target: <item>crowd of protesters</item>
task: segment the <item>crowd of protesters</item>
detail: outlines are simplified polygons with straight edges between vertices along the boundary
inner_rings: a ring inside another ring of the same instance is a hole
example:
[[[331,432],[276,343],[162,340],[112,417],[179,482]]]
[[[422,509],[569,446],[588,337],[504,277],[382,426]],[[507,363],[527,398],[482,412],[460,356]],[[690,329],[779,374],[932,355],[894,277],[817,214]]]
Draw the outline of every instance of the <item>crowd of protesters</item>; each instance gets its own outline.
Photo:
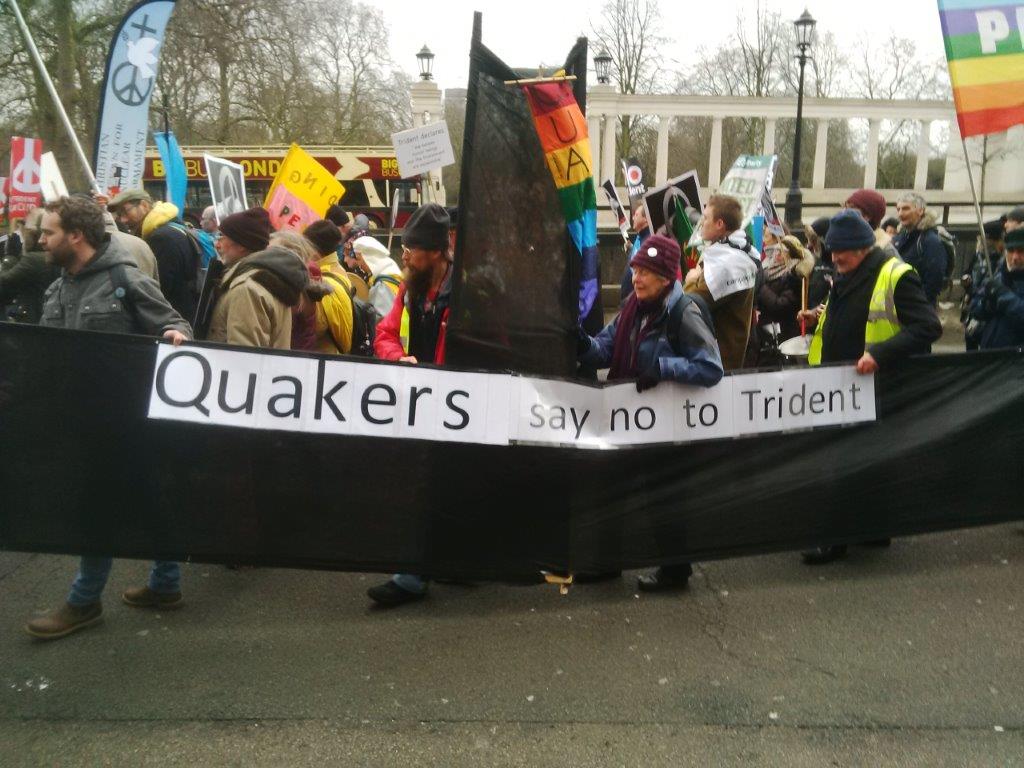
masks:
[[[32,213],[22,225],[20,256],[0,270],[0,300],[11,319],[57,327],[159,336],[176,345],[195,339],[258,348],[303,350],[326,354],[361,354],[409,364],[445,362],[445,336],[452,292],[455,211],[431,203],[416,210],[402,231],[401,267],[371,231],[365,216],[352,217],[337,205],[303,231],[273,231],[267,211],[256,207],[218,220],[212,207],[204,211],[198,230],[184,224],[173,204],[153,201],[143,190],[128,190],[111,198],[66,197]],[[739,200],[722,194],[711,195],[697,225],[705,245],[696,266],[688,269],[675,239],[650,232],[641,207],[632,217],[636,236],[630,247],[618,314],[596,337],[578,329],[578,356],[581,366],[608,369],[607,379],[635,381],[638,392],[671,381],[709,388],[728,371],[779,363],[786,341],[802,336],[807,364],[847,362],[869,375],[913,354],[928,353],[942,331],[935,303],[953,267],[950,239],[918,194],[905,194],[896,201],[897,218],[886,220],[887,200],[875,190],[857,190],[838,213],[807,225],[804,241],[774,221],[757,249],[745,228]],[[986,227],[986,238],[961,275],[968,349],[1020,346],[1024,338],[1024,211],[1018,209]],[[112,564],[109,558],[83,557],[67,600],[57,611],[29,622],[27,630],[40,639],[60,638],[100,620],[102,593]],[[176,563],[156,562],[146,585],[124,591],[123,602],[136,607],[173,608],[181,603],[180,570]],[[398,574],[367,592],[375,602],[391,607],[423,598],[430,582],[424,575]],[[686,563],[663,566],[639,579],[640,590],[659,591],[684,588],[693,569]],[[846,549],[832,546],[803,553],[807,563],[823,563],[841,556]]]

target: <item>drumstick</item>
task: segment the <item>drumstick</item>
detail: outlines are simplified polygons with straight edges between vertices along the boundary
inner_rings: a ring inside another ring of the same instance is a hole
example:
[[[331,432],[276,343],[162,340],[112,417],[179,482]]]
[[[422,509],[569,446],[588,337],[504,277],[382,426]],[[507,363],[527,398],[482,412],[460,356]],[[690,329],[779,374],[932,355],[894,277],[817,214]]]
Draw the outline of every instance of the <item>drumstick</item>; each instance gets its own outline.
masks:
[[[809,282],[806,277],[802,279],[802,312],[807,312]],[[802,314],[801,317],[801,336],[806,336],[806,316]]]

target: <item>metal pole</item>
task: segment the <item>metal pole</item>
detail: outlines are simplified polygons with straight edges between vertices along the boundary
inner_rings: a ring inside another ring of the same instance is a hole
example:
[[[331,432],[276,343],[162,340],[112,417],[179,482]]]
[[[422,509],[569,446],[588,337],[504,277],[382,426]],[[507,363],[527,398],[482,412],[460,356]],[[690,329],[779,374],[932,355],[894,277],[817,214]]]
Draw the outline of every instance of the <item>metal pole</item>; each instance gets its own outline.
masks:
[[[985,270],[990,278],[994,276],[991,263],[987,240],[985,235],[980,204],[975,186],[974,178],[965,138],[961,136],[962,145],[963,149],[966,167],[973,198],[976,215],[978,223],[984,257],[984,264]]]
[[[796,127],[794,143],[794,154],[790,188],[786,198],[786,209],[785,213],[788,225],[792,227],[799,221],[802,215],[802,193],[800,189],[800,166],[802,127],[802,114],[805,67],[807,60],[806,52],[802,47],[798,58],[800,65]]]
[[[15,0],[0,0],[11,7],[20,30],[30,54],[50,95],[62,121],[78,157],[95,192],[102,194],[92,169],[78,140],[77,136],[38,51],[27,25]]]

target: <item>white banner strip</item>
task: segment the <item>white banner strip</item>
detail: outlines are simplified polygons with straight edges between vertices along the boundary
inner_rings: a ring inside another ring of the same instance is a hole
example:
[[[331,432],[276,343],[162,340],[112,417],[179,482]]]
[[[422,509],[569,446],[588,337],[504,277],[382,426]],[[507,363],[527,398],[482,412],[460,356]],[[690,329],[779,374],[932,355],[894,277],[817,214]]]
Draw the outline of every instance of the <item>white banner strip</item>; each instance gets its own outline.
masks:
[[[244,428],[501,445],[517,443],[596,449],[698,441],[875,421],[874,377],[857,375],[853,366],[799,369],[728,376],[710,389],[666,383],[639,394],[632,383],[599,387],[503,374],[457,372],[399,364],[367,364],[345,359],[322,359],[159,344],[151,391],[148,418]]]

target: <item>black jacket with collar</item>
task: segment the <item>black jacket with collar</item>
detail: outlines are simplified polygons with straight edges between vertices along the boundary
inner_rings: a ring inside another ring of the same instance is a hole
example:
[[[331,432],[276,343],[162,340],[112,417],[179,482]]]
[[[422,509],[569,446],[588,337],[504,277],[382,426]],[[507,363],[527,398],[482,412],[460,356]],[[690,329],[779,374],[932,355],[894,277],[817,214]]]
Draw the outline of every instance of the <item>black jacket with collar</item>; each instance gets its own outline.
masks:
[[[822,363],[851,362],[858,360],[865,351],[865,332],[871,295],[881,268],[891,258],[875,246],[853,273],[843,276],[837,275],[828,297],[826,322],[822,332]],[[894,292],[896,311],[902,330],[889,340],[872,345],[868,350],[882,369],[897,360],[916,354],[928,354],[931,350],[931,344],[941,336],[942,328],[934,308],[925,296],[920,279],[916,272],[910,270],[899,279]]]

